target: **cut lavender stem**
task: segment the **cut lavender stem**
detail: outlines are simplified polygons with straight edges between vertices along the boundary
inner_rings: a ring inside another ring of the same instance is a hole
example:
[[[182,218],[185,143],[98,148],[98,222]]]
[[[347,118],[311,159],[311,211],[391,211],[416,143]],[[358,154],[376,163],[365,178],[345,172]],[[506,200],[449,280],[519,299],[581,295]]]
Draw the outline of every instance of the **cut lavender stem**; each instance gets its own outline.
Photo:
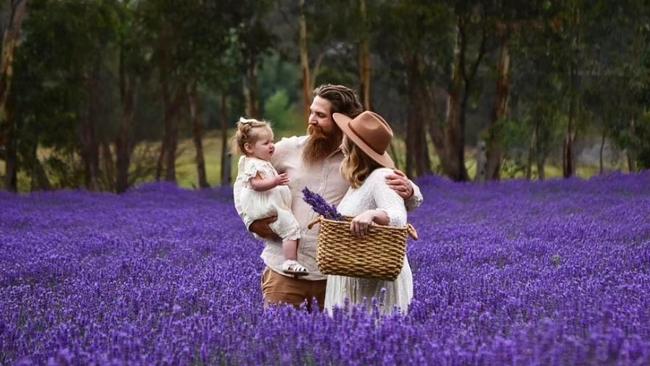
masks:
[[[306,187],[302,190],[303,196],[303,200],[310,205],[315,212],[321,215],[327,219],[339,221],[344,221],[343,217],[337,210],[335,205],[330,205],[323,197],[316,193],[311,191]]]

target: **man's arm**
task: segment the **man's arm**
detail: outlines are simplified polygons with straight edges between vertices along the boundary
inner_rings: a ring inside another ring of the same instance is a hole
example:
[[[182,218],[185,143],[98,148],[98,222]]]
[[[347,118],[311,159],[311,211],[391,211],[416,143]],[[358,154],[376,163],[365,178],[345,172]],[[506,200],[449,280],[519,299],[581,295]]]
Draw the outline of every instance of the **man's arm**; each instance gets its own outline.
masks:
[[[277,220],[277,216],[272,216],[267,218],[256,220],[250,223],[248,227],[249,231],[252,232],[265,239],[275,241],[281,241],[282,239],[276,233],[271,230],[270,225]]]
[[[408,179],[404,173],[398,170],[394,170],[394,173],[387,176],[386,178],[386,182],[389,187],[398,193],[398,195],[404,199],[407,210],[412,210],[420,206],[423,201],[422,195],[418,186]]]

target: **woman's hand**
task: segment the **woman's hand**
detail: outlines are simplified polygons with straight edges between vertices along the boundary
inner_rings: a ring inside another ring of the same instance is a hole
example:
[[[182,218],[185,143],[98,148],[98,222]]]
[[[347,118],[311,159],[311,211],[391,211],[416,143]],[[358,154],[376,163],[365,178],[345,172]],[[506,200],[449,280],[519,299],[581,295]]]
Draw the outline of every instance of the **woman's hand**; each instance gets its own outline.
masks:
[[[368,210],[353,218],[350,224],[350,228],[351,232],[354,236],[362,238],[368,234],[369,228],[374,222],[375,217],[378,211],[375,210]]]
[[[394,173],[386,176],[386,182],[388,186],[392,189],[401,197],[405,200],[409,199],[413,195],[414,191],[410,181],[402,171],[398,170],[394,170]]]

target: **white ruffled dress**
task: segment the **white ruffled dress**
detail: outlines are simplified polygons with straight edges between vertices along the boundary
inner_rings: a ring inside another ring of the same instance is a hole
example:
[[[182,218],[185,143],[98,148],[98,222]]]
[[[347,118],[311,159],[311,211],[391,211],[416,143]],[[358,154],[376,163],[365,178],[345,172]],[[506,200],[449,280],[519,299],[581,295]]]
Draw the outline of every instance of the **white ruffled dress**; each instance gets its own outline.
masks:
[[[291,203],[292,199],[289,187],[285,185],[280,185],[266,191],[255,191],[250,184],[250,179],[254,177],[259,173],[262,177],[266,178],[279,175],[270,162],[252,157],[242,156],[239,161],[237,181],[241,182],[242,188],[239,193],[239,200],[243,212],[253,220],[267,218],[271,216],[277,215],[277,220],[269,226],[274,232],[284,240],[296,240],[300,238],[300,226],[291,211]]]
[[[395,281],[388,281],[340,276],[328,275],[325,300],[325,308],[331,316],[334,307],[344,307],[347,298],[352,305],[361,304],[371,310],[372,298],[376,299],[382,313],[387,314],[393,312],[395,308],[405,313],[413,297],[413,281],[411,268],[405,255],[403,268]],[[350,188],[336,209],[345,216],[354,217],[370,209],[380,209],[385,211],[390,219],[389,225],[401,227],[405,226],[407,222],[407,214],[403,199],[385,183],[385,177],[393,172],[389,169],[381,168],[373,171],[359,188]]]

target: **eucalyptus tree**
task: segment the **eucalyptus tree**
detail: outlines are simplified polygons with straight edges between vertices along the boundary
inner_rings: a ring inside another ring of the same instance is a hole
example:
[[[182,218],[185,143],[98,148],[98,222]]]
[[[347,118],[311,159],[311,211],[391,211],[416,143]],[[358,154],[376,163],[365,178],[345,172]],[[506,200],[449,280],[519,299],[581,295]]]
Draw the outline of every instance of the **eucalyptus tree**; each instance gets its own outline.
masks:
[[[244,75],[243,86],[244,95],[246,103],[246,115],[253,118],[261,118],[261,112],[260,91],[258,74],[261,60],[267,54],[268,54],[277,41],[275,36],[270,29],[270,25],[265,23],[264,21],[272,9],[273,2],[268,0],[244,0],[232,5],[231,9],[237,9],[237,13],[239,20],[235,28],[235,40],[239,54],[238,56],[240,71]]]
[[[15,116],[11,108],[8,104],[12,81],[15,55],[15,51],[19,44],[22,25],[23,20],[27,12],[27,0],[12,0],[8,2],[8,9],[5,10],[8,15],[6,22],[3,26],[2,53],[0,60],[0,146],[4,146],[4,153],[0,157],[4,157],[5,165],[5,175],[4,188],[10,191],[17,191],[17,157]]]
[[[633,171],[650,167],[648,156],[650,149],[650,120],[648,115],[650,106],[650,27],[650,3],[639,0],[631,0],[621,1],[614,4],[601,0],[591,7],[595,19],[588,35],[589,57],[594,65],[591,81],[589,85],[592,99],[589,108],[600,122],[602,132],[601,151],[606,137],[626,152],[629,170]]]
[[[504,141],[505,152],[514,145],[527,147],[526,177],[531,178],[534,164],[539,179],[545,179],[545,167],[547,160],[553,151],[562,147],[561,141],[564,133],[561,125],[566,120],[563,106],[565,94],[565,84],[561,69],[565,61],[559,57],[567,52],[560,35],[558,9],[551,7],[549,2],[545,2],[511,39],[511,69],[512,95],[517,95],[512,107],[518,111],[510,117],[495,125],[499,133],[490,136],[500,136]],[[511,131],[519,127],[512,124],[522,124],[520,141],[512,141]]]
[[[489,49],[489,36],[491,21],[489,16],[490,4],[471,1],[452,1],[433,4],[427,1],[412,0],[408,1],[385,1],[381,18],[383,32],[380,39],[382,57],[389,62],[393,62],[404,76],[395,80],[406,80],[401,89],[407,96],[407,174],[420,175],[430,171],[426,135],[427,130],[437,154],[444,174],[457,181],[469,180],[465,160],[465,134],[466,114],[469,98],[477,92],[476,80],[481,66]],[[436,110],[440,96],[446,101],[443,113]]]
[[[270,15],[269,20],[273,22],[274,33],[277,38],[276,50],[285,59],[294,61],[300,66],[300,93],[302,102],[303,120],[307,120],[312,99],[312,91],[318,83],[342,83],[354,88],[358,84],[357,51],[358,30],[360,29],[359,0],[352,2],[340,0],[323,2],[282,0],[277,2],[277,7]]]
[[[153,45],[153,61],[157,71],[161,98],[163,106],[164,134],[156,169],[156,179],[160,179],[164,170],[164,179],[170,181],[176,181],[175,163],[178,141],[179,125],[183,110],[187,109],[192,120],[193,140],[197,151],[196,160],[200,187],[208,187],[202,145],[203,128],[201,99],[199,95],[202,86],[219,68],[220,62],[233,39],[231,30],[240,28],[245,20],[245,11],[232,1],[221,1],[217,2],[198,0],[184,1],[180,7],[178,2],[171,0],[157,0],[145,1],[140,4],[146,27],[150,36],[149,42]]]
[[[116,48],[117,59],[117,73],[121,110],[119,115],[114,139],[115,153],[115,191],[119,193],[125,192],[132,183],[132,179],[129,178],[129,172],[133,150],[136,142],[134,133],[136,121],[135,114],[138,107],[137,91],[142,88],[143,82],[150,77],[150,70],[148,66],[152,52],[152,46],[145,42],[147,38],[146,31],[143,22],[142,9],[138,6],[139,2],[126,0],[115,3],[118,13]]]
[[[237,70],[233,67],[241,58],[232,51],[238,40],[236,33],[237,28],[246,20],[241,12],[233,9],[238,9],[234,1],[209,2],[197,0],[185,3],[193,8],[193,16],[189,17],[190,21],[183,23],[183,28],[177,31],[181,33],[184,40],[182,44],[183,52],[186,56],[182,71],[188,81],[188,88],[187,99],[192,128],[193,141],[196,151],[196,161],[198,181],[198,186],[203,189],[209,186],[207,179],[203,146],[204,124],[203,99],[200,94],[207,94],[208,89],[215,88],[220,91],[226,89]],[[225,114],[226,103],[222,100],[221,106]],[[222,161],[226,158],[222,152]]]
[[[453,10],[443,4],[432,5],[424,1],[407,1],[403,2],[389,1],[382,4],[378,21],[377,50],[385,63],[390,65],[391,79],[395,80],[399,91],[406,95],[406,173],[410,176],[418,176],[430,171],[429,156],[426,139],[426,133],[428,128],[446,174],[451,174],[452,168],[445,150],[445,140],[444,121],[436,120],[437,112],[434,108],[433,92],[436,81],[447,83],[444,76],[451,60]]]
[[[526,2],[506,0],[497,0],[485,3],[489,8],[487,15],[490,19],[489,24],[496,51],[496,84],[494,100],[486,133],[487,147],[486,156],[485,179],[496,180],[500,178],[501,163],[503,159],[504,124],[510,117],[510,94],[512,85],[512,64],[518,61],[512,55],[512,46],[517,47],[517,41],[526,33],[535,32],[542,27],[542,23],[547,20],[544,17],[544,10],[547,6],[544,1],[530,1]]]
[[[76,171],[81,170],[84,184],[88,189],[95,190],[106,184],[100,174],[100,146],[106,143],[109,134],[108,127],[111,121],[112,101],[110,85],[105,83],[110,77],[109,59],[105,57],[116,36],[115,29],[116,19],[115,2],[55,2],[40,0],[32,0],[29,7],[29,15],[23,25],[23,46],[19,48],[17,54],[15,96],[17,122],[20,126],[19,148],[25,164],[40,172],[41,168],[36,152],[39,144],[53,149],[46,163],[55,171],[59,173],[60,185],[76,185],[77,177]],[[81,156],[81,167],[77,170],[76,155]]]

